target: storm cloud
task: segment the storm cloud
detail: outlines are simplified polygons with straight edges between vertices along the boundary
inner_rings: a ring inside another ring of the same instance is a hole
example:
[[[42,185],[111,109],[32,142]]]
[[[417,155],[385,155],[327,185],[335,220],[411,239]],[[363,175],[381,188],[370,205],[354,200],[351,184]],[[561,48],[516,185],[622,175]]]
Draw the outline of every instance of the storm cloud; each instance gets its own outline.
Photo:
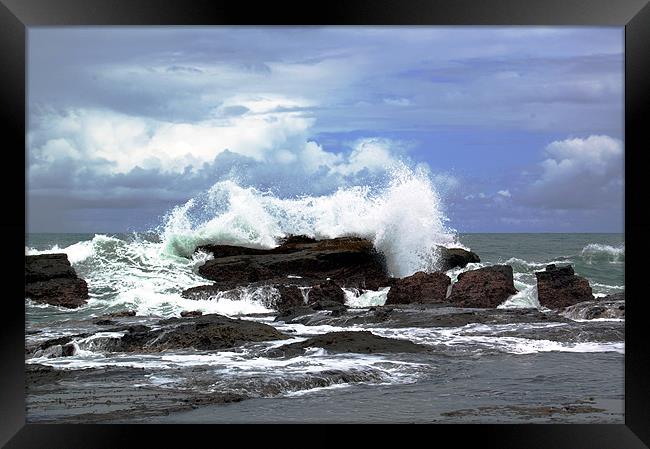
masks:
[[[445,199],[452,224],[461,231],[481,222],[486,230],[526,228],[524,216],[543,221],[554,210],[603,210],[602,215],[620,210],[622,181],[623,31],[617,28],[471,27],[198,27],[133,28],[97,27],[89,28],[30,28],[28,48],[28,226],[31,231],[141,230],[156,223],[162,213],[226,178],[285,196],[329,193],[341,186],[378,183],[399,162],[427,169]]]

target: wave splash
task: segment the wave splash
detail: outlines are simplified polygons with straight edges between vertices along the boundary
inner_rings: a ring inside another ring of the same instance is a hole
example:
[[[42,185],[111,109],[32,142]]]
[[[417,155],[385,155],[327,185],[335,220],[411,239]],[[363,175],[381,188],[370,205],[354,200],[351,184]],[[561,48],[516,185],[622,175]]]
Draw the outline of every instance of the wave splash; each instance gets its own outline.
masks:
[[[592,243],[585,246],[582,250],[580,255],[587,263],[591,263],[599,261],[607,261],[611,263],[621,263],[625,261],[625,245],[616,246],[594,243]]]
[[[274,292],[248,289],[216,296],[210,300],[198,301],[183,298],[180,294],[185,288],[210,283],[196,273],[199,265],[212,256],[194,250],[202,244],[230,244],[263,248],[276,247],[279,239],[289,234],[304,234],[317,238],[331,238],[343,236],[357,236],[370,239],[385,256],[391,275],[403,277],[420,270],[432,270],[435,266],[437,245],[462,247],[456,239],[455,231],[446,227],[441,201],[426,172],[401,167],[394,170],[385,185],[342,188],[330,195],[284,198],[250,187],[243,187],[230,180],[218,182],[206,192],[171,210],[158,228],[150,233],[123,238],[103,235],[62,248],[55,246],[47,250],[26,249],[27,254],[65,252],[79,276],[88,281],[90,297],[88,307],[99,312],[127,307],[141,314],[174,315],[185,309],[230,315],[268,312],[274,299]],[[353,299],[359,305],[385,301],[385,297]]]
[[[437,246],[462,246],[457,240],[455,231],[446,226],[447,219],[443,212],[441,199],[425,171],[400,166],[392,171],[388,182],[382,186],[360,186],[341,188],[332,194],[323,196],[306,196],[285,199],[252,187],[243,187],[230,180],[218,182],[207,192],[172,210],[159,231],[167,254],[189,258],[198,246],[209,243],[230,244],[261,248],[275,248],[279,239],[289,234],[302,234],[319,239],[347,236],[368,238],[386,258],[388,268],[393,276],[404,277],[421,270],[429,271],[435,268]]]

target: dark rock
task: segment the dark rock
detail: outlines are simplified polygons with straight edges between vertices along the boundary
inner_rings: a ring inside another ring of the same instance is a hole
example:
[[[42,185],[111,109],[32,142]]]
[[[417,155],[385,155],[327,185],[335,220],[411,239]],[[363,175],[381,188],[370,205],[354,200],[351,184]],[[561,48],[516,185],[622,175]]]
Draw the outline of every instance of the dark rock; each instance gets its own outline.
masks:
[[[120,326],[113,328],[107,330],[110,332],[119,332],[124,331],[132,333],[141,332],[146,332],[151,330],[152,329],[148,326],[140,324],[136,324],[134,325],[128,325]]]
[[[438,266],[440,271],[446,271],[458,267],[463,268],[469,263],[476,263],[480,262],[480,258],[476,253],[459,248],[448,248],[440,246],[438,248],[440,252],[439,255]]]
[[[136,311],[130,310],[126,310],[128,311],[122,311],[110,313],[106,316],[114,318],[127,317],[131,317],[136,315]]]
[[[340,297],[337,297],[333,300],[328,298],[324,293],[317,289],[317,294],[313,297],[309,296],[311,301],[306,305],[303,301],[299,304],[278,309],[280,313],[276,316],[275,321],[281,321],[288,322],[298,317],[311,315],[325,311],[329,311],[330,312],[329,316],[341,316],[348,308],[344,303],[340,302]]]
[[[345,294],[341,288],[331,280],[315,286],[308,291],[307,296],[307,303],[310,305],[317,303],[329,302],[333,302],[341,304],[345,304]]]
[[[584,319],[609,318],[625,318],[625,297],[624,293],[618,293],[595,299],[592,301],[584,301],[571,306],[566,307],[562,313],[563,316],[572,319]]]
[[[294,320],[299,317],[312,315],[318,312],[313,308],[306,305],[302,305],[284,309],[277,315],[274,321],[280,321],[289,322]]]
[[[64,345],[62,345],[62,356],[66,357],[75,355],[76,351],[76,346],[72,343],[68,343]]]
[[[276,321],[282,321],[292,324],[301,324],[309,326],[318,326],[327,325],[339,327],[343,326],[381,324],[382,327],[400,328],[411,327],[427,328],[432,327],[461,327],[471,323],[495,324],[529,323],[552,322],[570,323],[570,320],[554,312],[541,312],[535,308],[525,309],[475,309],[471,310],[452,307],[443,304],[428,303],[424,304],[397,305],[390,307],[382,306],[366,309],[348,309],[338,317],[304,308],[300,310],[293,310],[291,315],[276,318]]]
[[[517,293],[513,281],[513,271],[511,266],[505,265],[496,265],[460,273],[458,276],[458,280],[452,287],[452,291],[449,300],[456,306],[474,308],[492,308],[496,307],[502,303],[510,296]]]
[[[73,279],[77,278],[76,273],[72,267],[65,253],[58,253],[54,254],[25,255],[25,282],[30,283],[58,278],[68,278]]]
[[[65,337],[60,337],[52,339],[47,340],[39,344],[35,349],[45,350],[46,349],[53,346],[66,344],[72,341],[72,336],[63,336]]]
[[[158,323],[163,328],[154,330],[129,332],[121,338],[119,343],[114,350],[124,352],[140,351],[145,352],[157,352],[170,349],[194,348],[200,350],[215,350],[232,348],[246,343],[286,339],[288,337],[273,327],[265,324],[247,320],[237,320],[215,314],[210,314],[191,318],[174,318],[163,320]]]
[[[255,255],[266,254],[268,250],[229,245],[204,245],[199,247],[195,250],[211,253],[215,259],[235,256],[250,255]]]
[[[305,300],[302,292],[300,288],[296,286],[287,286],[281,285],[277,287],[280,296],[275,305],[278,311],[283,312],[294,307],[298,307],[305,304]]]
[[[279,243],[286,248],[293,246],[291,245],[296,245],[308,243],[316,243],[317,241],[316,239],[303,235],[292,235],[280,240]]]
[[[96,325],[103,326],[110,325],[114,325],[118,324],[114,321],[109,319],[100,319],[92,322]]]
[[[25,256],[25,296],[35,302],[45,303],[68,308],[75,308],[85,304],[88,297],[88,288],[86,282],[78,277],[69,262],[66,254],[45,254],[39,255]]]
[[[42,281],[30,283],[25,286],[25,296],[35,302],[45,303],[68,308],[75,308],[80,306],[86,304],[88,296],[88,288],[86,282],[82,279],[56,278],[46,281]]]
[[[390,288],[387,297],[386,305],[431,302],[445,302],[447,291],[452,280],[446,274],[439,272],[430,273],[418,272],[410,276],[396,280]]]
[[[180,314],[180,316],[185,318],[202,316],[204,312],[200,311],[182,311]]]
[[[29,363],[25,365],[25,384],[27,389],[42,385],[54,383],[60,380],[67,378],[72,370],[64,370],[56,369],[46,365]]]
[[[608,295],[603,297],[597,298],[598,301],[604,301],[602,302],[609,301],[625,301],[625,292],[619,292],[621,293],[616,293]]]
[[[373,312],[375,317],[379,322],[388,320],[391,316],[394,309],[389,307],[376,307],[374,308],[370,308],[369,311]]]
[[[416,344],[408,340],[395,339],[378,336],[368,331],[344,331],[340,332],[332,332],[316,336],[304,341],[290,344],[279,347],[269,351],[269,355],[276,356],[286,356],[291,357],[303,354],[306,348],[316,347],[325,349],[330,352],[347,353],[351,352],[356,353],[410,353],[425,352],[429,350],[426,346]]]
[[[329,278],[339,286],[376,289],[386,284],[387,276],[384,258],[375,249],[372,243],[365,239],[354,237],[345,237],[316,241],[307,237],[296,236],[288,239],[278,247],[268,250],[234,247],[223,245],[203,246],[199,248],[215,255],[214,259],[206,261],[198,270],[201,275],[215,282],[222,290],[257,282],[265,281],[272,284],[285,284],[289,275],[300,276],[313,285],[319,284]]]
[[[585,301],[590,301],[594,300],[591,287],[586,279],[575,275],[573,268],[569,265],[565,266],[557,267],[553,264],[547,266],[545,271],[535,273],[537,280],[537,285],[538,299],[541,305],[553,309],[560,309],[566,307]]]
[[[229,289],[215,285],[211,284],[212,285],[202,285],[194,287],[189,288],[182,291],[181,296],[184,298],[196,300],[205,300],[215,296],[219,293]]]
[[[328,299],[323,299],[318,301],[311,304],[311,308],[316,311],[324,310],[328,310],[334,312],[337,314],[346,310],[347,310],[347,306],[336,301],[326,300]]]

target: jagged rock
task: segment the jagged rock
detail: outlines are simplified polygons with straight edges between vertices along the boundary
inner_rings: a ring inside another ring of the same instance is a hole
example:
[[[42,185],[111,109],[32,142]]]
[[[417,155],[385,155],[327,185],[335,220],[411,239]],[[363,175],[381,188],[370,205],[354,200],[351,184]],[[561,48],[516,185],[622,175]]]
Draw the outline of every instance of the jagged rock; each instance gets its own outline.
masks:
[[[386,305],[397,304],[404,304],[430,302],[445,302],[447,291],[452,280],[446,274],[439,272],[430,273],[418,272],[410,276],[400,279],[394,281],[387,295]]]
[[[25,286],[25,296],[35,302],[44,303],[69,308],[75,308],[80,306],[86,304],[88,297],[88,288],[86,283],[83,279],[61,278],[56,278],[49,280],[30,283]]]
[[[464,268],[469,263],[476,263],[480,262],[480,258],[476,253],[459,248],[448,248],[439,246],[439,255],[438,266],[440,271],[446,271],[457,267]]]
[[[278,311],[283,312],[294,307],[304,306],[305,302],[305,299],[302,292],[300,288],[296,286],[287,286],[281,285],[277,287],[280,296],[275,305]]]
[[[542,306],[552,309],[560,309],[585,301],[590,301],[594,300],[591,287],[586,279],[575,275],[573,267],[569,265],[558,267],[553,264],[549,264],[544,271],[535,273],[537,281],[538,300]]]
[[[617,293],[590,301],[584,301],[571,306],[566,307],[562,313],[562,316],[572,319],[586,319],[609,318],[625,318],[625,297],[624,293]]]
[[[263,281],[273,284],[285,284],[288,276],[299,276],[311,285],[319,284],[329,278],[339,286],[375,289],[384,285],[387,281],[387,273],[383,256],[376,251],[372,243],[365,239],[354,237],[343,237],[317,241],[305,236],[296,236],[286,239],[280,246],[268,250],[236,247],[225,245],[205,245],[197,249],[212,253],[214,257],[199,268],[199,274],[215,282],[221,290]]]
[[[35,302],[44,303],[70,308],[75,308],[85,304],[88,297],[88,288],[85,281],[77,277],[76,273],[70,265],[67,254],[53,254],[31,255],[25,256],[25,296]]]
[[[496,307],[502,303],[510,296],[518,292],[514,287],[512,266],[506,265],[496,265],[460,273],[458,276],[458,281],[452,286],[452,290],[449,299],[454,305],[459,307],[480,308],[492,308]]]
[[[64,253],[56,253],[53,254],[29,255],[25,256],[25,282],[30,283],[58,278],[77,278],[76,273],[69,262],[67,255]]]
[[[200,311],[182,311],[180,314],[181,317],[185,318],[202,316],[204,312]]]
[[[323,303],[324,301],[328,301],[343,304],[345,303],[345,294],[341,288],[337,284],[332,281],[328,281],[313,287],[307,292],[307,302],[309,306],[318,303]]]

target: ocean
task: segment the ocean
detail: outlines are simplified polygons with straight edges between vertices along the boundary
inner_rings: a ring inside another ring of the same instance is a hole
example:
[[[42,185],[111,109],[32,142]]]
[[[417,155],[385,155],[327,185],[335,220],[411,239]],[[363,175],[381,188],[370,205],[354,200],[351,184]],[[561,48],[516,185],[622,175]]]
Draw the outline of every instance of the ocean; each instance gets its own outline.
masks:
[[[268,291],[243,289],[237,297],[227,296],[200,301],[181,298],[182,289],[208,283],[196,270],[207,259],[205,254],[182,255],[171,253],[165,236],[151,232],[142,234],[26,234],[26,254],[65,252],[79,276],[88,281],[90,298],[86,306],[73,310],[26,302],[27,344],[36,343],[45,339],[88,332],[90,319],[126,309],[136,311],[135,323],[150,324],[161,318],[176,316],[183,310],[195,310],[260,321],[274,326],[300,340],[316,334],[340,330],[369,330],[378,335],[405,339],[435,347],[435,353],[425,355],[330,354],[318,349],[285,361],[263,357],[263,345],[232,352],[183,351],[141,355],[107,353],[91,339],[78,339],[79,352],[71,357],[27,359],[27,363],[39,363],[62,370],[128,368],[139,369],[128,381],[149,388],[245,393],[251,399],[231,404],[208,405],[187,411],[138,417],[113,415],[106,422],[575,422],[623,423],[624,378],[624,320],[579,320],[572,324],[550,322],[487,324],[473,323],[458,327],[383,327],[379,325],[341,325],[337,323],[310,326],[273,321],[272,296]],[[456,234],[455,242],[479,254],[482,262],[448,272],[453,279],[462,271],[495,264],[512,265],[517,293],[498,307],[504,309],[541,308],[536,297],[534,273],[550,263],[571,264],[578,275],[588,279],[596,297],[624,291],[625,240],[623,234],[484,234]],[[346,291],[348,305],[361,309],[384,304],[386,291],[363,293]],[[28,420],[35,422],[63,419],[83,419],[69,410],[67,414],[37,404],[28,409]],[[103,379],[97,386],[113,384]]]
[[[28,422],[547,422],[623,423],[624,367],[624,318],[581,319],[547,310],[538,303],[535,274],[549,264],[569,264],[590,283],[596,298],[624,291],[625,242],[623,234],[463,234],[449,228],[442,201],[425,172],[398,171],[380,187],[344,187],[329,195],[284,198],[230,181],[218,181],[212,188],[168,212],[159,226],[138,234],[27,234],[25,254],[66,253],[77,274],[88,282],[89,303],[75,310],[26,301],[26,346],[32,348],[54,339],[70,340],[75,354],[55,357],[51,350],[26,351],[27,368],[34,381],[28,382],[27,415]],[[277,288],[266,286],[243,286],[198,300],[181,297],[182,290],[210,283],[197,271],[212,255],[195,249],[209,242],[267,249],[278,245],[278,240],[293,233],[322,239],[349,236],[366,237],[384,257],[388,274],[399,277],[437,269],[439,246],[469,248],[480,256],[481,262],[446,271],[453,283],[461,272],[495,264],[512,265],[516,292],[495,309],[462,309],[443,304],[383,307],[389,288],[372,291],[344,290],[347,312],[338,314],[321,311],[302,319],[276,319]],[[196,311],[263,323],[283,333],[289,340],[250,342],[228,350],[204,351],[190,348],[163,351],[123,352],[110,350],[132,326],[160,329],[162,319],[178,317],[182,311]],[[427,349],[423,352],[333,352],[312,346],[298,356],[272,357],[277,347],[335,331],[368,331],[377,336],[411,341]],[[110,327],[95,323],[99,317],[127,310],[136,312],[135,316],[116,318]]]

